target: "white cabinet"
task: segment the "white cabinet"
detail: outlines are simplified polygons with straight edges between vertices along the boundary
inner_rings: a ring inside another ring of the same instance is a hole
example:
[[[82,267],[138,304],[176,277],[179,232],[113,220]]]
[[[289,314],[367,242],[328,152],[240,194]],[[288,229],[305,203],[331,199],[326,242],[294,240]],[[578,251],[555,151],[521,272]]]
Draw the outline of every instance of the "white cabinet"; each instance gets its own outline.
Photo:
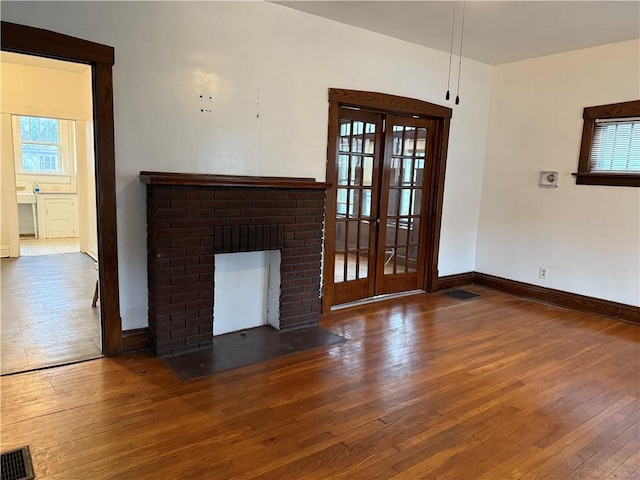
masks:
[[[65,238],[78,237],[79,228],[78,225],[78,215],[77,194],[38,194],[38,219],[40,234],[41,238]]]

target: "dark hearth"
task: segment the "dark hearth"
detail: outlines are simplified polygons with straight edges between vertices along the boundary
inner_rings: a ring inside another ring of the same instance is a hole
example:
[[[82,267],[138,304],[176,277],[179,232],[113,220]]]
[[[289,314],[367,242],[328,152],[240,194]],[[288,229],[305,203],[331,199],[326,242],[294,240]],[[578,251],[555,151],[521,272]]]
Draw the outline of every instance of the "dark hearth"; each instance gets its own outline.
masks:
[[[345,341],[345,339],[318,326],[314,326],[283,332],[279,332],[267,326],[263,326],[240,332],[235,332],[217,336],[213,339],[213,347],[163,358],[164,363],[181,379],[186,381],[204,377],[217,373],[323,346],[331,345]]]
[[[233,177],[227,176],[141,172],[141,181],[147,184],[148,260],[148,285],[150,346],[157,356],[166,356],[211,347],[213,339],[214,254],[280,249],[281,256],[280,330],[317,325],[320,311],[320,272],[326,184],[317,182],[312,179],[264,177]]]

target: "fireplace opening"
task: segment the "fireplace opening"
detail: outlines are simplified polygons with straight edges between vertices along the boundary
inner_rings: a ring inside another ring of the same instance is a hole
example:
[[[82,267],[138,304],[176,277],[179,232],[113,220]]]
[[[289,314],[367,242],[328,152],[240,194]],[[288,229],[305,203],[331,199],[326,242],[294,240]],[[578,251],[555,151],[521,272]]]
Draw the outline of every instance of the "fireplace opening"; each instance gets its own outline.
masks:
[[[213,336],[268,325],[280,330],[279,312],[280,300],[280,270],[281,254],[279,250],[266,251],[216,254],[214,258],[214,291]]]

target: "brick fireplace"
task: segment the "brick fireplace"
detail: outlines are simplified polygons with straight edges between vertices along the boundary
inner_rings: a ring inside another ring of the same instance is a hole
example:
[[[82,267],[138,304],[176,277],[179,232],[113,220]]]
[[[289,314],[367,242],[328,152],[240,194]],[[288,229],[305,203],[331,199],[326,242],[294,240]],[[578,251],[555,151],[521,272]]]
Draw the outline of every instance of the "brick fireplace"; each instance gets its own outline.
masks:
[[[213,340],[214,254],[274,250],[281,251],[279,323],[281,330],[316,325],[320,314],[320,273],[325,200],[327,184],[304,178],[226,176],[214,175],[149,172],[140,172],[140,181],[147,185],[148,313],[150,346],[156,355],[165,356],[211,347]]]

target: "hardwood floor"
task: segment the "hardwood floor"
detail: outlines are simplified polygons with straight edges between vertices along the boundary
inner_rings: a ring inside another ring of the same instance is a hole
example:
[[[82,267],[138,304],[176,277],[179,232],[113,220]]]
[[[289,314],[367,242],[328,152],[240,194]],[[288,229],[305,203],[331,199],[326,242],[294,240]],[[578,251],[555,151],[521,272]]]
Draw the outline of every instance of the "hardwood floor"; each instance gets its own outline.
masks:
[[[77,253],[66,254],[27,256],[16,258],[3,258],[0,262],[0,301],[2,306],[0,324],[0,374],[7,374],[101,357],[100,307],[92,308],[91,303],[97,277],[93,260],[85,254]]]
[[[291,355],[183,384],[158,359],[143,355],[98,360],[2,378],[2,450],[29,444],[38,479],[338,479],[591,479],[640,479],[640,327],[517,298],[474,285],[468,288],[482,296],[465,302],[436,294],[426,294],[332,312],[322,320],[322,326],[348,338],[348,342]]]

